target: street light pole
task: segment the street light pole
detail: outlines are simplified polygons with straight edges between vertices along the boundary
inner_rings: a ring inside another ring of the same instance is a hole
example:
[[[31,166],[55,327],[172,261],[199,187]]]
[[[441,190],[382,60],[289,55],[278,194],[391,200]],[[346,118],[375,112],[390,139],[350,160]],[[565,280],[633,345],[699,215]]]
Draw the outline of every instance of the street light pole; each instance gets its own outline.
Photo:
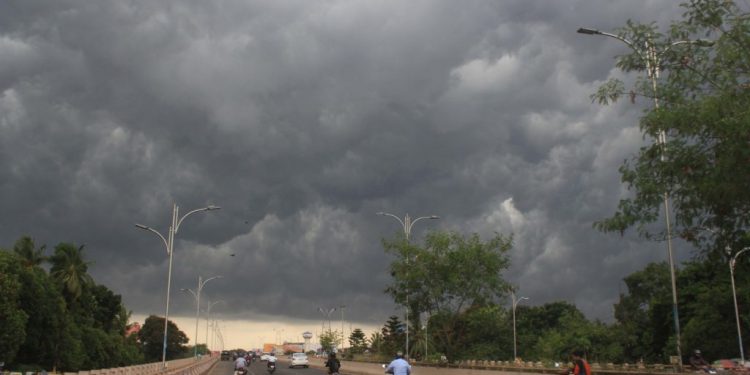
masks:
[[[199,317],[200,305],[200,300],[201,292],[204,286],[207,282],[216,279],[224,277],[222,276],[216,276],[203,280],[200,274],[198,278],[198,282],[197,293],[189,289],[185,289],[192,293],[196,301],[196,318],[195,331],[194,354],[194,358],[198,356],[197,352],[198,340]],[[205,345],[208,345],[207,341]]]
[[[208,345],[208,339],[209,323],[211,308],[215,305],[219,303],[223,303],[225,301],[221,300],[220,300],[212,302],[208,301],[207,302],[206,326],[206,345]],[[213,348],[213,343],[212,346]]]
[[[678,45],[687,44],[705,45],[710,42],[699,40],[692,41],[686,40],[673,42],[666,47],[663,51],[657,52],[654,44],[647,39],[644,43],[642,50],[631,41],[621,36],[589,28],[580,28],[576,31],[581,34],[592,35],[600,35],[610,37],[618,40],[624,43],[640,57],[646,64],[647,75],[651,82],[653,93],[654,110],[659,111],[659,99],[657,93],[657,84],[660,69],[661,55],[668,51],[673,47]],[[682,367],[682,360],[681,339],[677,298],[675,267],[673,252],[670,215],[669,193],[665,190],[663,194],[663,201],[665,216],[667,247],[671,281],[673,309],[673,316],[676,338],[676,343],[677,355],[679,358],[679,366]],[[663,163],[666,159],[666,130],[660,129],[658,133],[657,144],[660,146],[661,152],[660,158]]]
[[[344,309],[347,307],[344,305],[339,306],[339,308],[341,311],[341,324],[342,330],[341,347],[343,351],[345,345],[344,336]]]
[[[517,299],[514,293],[515,292],[511,292],[512,302],[512,307],[513,329],[513,352],[514,356],[513,360],[516,361],[517,357],[517,347],[516,324],[516,317],[515,313],[517,305],[520,301],[530,299],[526,297],[521,297]]]
[[[321,307],[319,307],[318,310],[322,313],[324,317],[327,317],[329,325],[329,333],[331,330],[331,320],[330,318],[332,313],[335,312],[336,308],[334,307],[327,310],[325,310]],[[325,329],[325,327],[323,324],[323,329]]]
[[[397,216],[393,214],[384,212],[377,212],[378,215],[394,217],[398,222],[402,225],[406,239],[407,243],[411,242],[410,241],[411,229],[416,222],[423,219],[438,219],[441,217],[434,215],[418,217],[417,219],[412,220],[408,213],[405,216],[403,220]],[[406,347],[405,354],[408,358],[409,354],[409,297],[407,292],[406,299],[406,341],[405,345]],[[406,262],[408,265],[409,260],[407,257]]]
[[[746,247],[741,250],[731,257],[729,263],[731,282],[733,297],[735,313],[737,329],[738,336],[739,348],[741,356],[741,363],[744,368],[745,361],[743,345],[741,334],[740,322],[738,309],[738,305],[737,301],[735,284],[734,271],[736,265],[736,261],[739,255],[750,249],[750,247]]]
[[[166,357],[169,308],[172,269],[174,244],[174,237],[177,233],[180,225],[185,218],[194,213],[203,211],[218,210],[220,207],[212,205],[202,208],[193,210],[179,218],[179,207],[173,203],[172,222],[169,228],[168,237],[166,238],[158,231],[150,227],[140,224],[134,224],[137,228],[150,231],[160,237],[164,244],[169,258],[167,288],[164,331],[163,338],[162,365],[165,369],[167,366]]]

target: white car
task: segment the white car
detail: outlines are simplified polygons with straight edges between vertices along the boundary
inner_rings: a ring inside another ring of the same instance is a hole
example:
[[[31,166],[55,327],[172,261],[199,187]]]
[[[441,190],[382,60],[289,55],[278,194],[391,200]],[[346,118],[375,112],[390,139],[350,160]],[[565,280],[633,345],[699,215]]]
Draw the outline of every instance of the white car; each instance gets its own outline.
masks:
[[[262,353],[262,355],[260,357],[261,361],[267,361],[270,355],[270,353]]]
[[[308,369],[309,365],[309,364],[307,356],[305,353],[293,353],[292,355],[291,362],[289,366],[291,368],[299,366],[301,366]]]

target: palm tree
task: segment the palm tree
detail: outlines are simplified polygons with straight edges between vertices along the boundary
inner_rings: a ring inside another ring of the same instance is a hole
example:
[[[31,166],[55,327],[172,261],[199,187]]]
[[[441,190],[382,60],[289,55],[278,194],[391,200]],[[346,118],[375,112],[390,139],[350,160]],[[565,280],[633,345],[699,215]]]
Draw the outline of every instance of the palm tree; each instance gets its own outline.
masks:
[[[14,245],[13,250],[22,260],[22,263],[27,267],[34,267],[39,266],[48,259],[43,255],[46,249],[46,244],[36,249],[33,239],[28,236],[24,236],[17,240]]]
[[[83,258],[82,253],[84,246],[76,247],[72,244],[66,243],[60,243],[55,248],[54,254],[49,258],[52,265],[50,272],[51,276],[63,286],[65,292],[75,300],[80,297],[85,286],[93,284],[93,280],[87,272],[88,266],[91,262],[85,262]]]
[[[371,351],[374,353],[380,353],[381,350],[383,346],[383,335],[379,332],[373,332],[369,340],[370,346]]]

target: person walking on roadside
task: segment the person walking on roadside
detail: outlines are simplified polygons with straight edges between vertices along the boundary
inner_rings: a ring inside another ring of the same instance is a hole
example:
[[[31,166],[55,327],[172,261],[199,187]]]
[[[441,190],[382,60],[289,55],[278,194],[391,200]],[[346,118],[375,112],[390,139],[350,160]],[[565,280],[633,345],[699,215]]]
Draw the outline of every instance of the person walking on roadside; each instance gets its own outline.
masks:
[[[386,367],[385,373],[389,374],[398,375],[410,375],[411,371],[411,366],[408,361],[403,358],[402,352],[398,352],[395,359]]]

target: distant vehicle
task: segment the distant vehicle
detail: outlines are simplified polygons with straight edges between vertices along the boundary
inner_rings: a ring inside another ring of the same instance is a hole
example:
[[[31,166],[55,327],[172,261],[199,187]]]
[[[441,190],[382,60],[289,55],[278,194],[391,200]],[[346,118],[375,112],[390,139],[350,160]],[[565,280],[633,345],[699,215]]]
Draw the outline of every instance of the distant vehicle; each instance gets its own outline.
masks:
[[[733,359],[723,359],[717,360],[713,362],[712,367],[720,370],[733,371],[744,371],[745,369],[743,365],[741,364],[741,360],[737,358]]]
[[[220,357],[222,361],[229,360],[231,359],[231,355],[229,351],[222,351],[221,353],[221,357]]]
[[[260,358],[262,362],[263,361],[267,361],[269,356],[270,356],[270,353],[264,352],[263,352]]]
[[[293,353],[292,355],[291,362],[289,366],[291,368],[299,366],[306,368],[308,368],[309,364],[307,356],[305,353]]]

